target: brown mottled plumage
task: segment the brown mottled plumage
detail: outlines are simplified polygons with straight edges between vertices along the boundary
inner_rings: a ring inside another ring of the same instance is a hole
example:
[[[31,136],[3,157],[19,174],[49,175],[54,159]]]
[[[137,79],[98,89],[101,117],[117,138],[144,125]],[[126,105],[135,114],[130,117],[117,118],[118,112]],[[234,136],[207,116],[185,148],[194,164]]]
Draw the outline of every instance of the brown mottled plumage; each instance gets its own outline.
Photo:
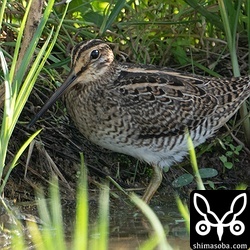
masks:
[[[222,79],[185,74],[166,68],[160,68],[150,65],[137,65],[117,62],[109,45],[101,40],[92,40],[78,44],[72,51],[72,70],[67,80],[56,92],[32,121],[33,123],[64,93],[67,109],[69,114],[82,134],[91,141],[105,148],[132,156],[145,161],[152,165],[154,169],[154,175],[143,197],[148,203],[162,181],[161,169],[165,166],[170,166],[175,162],[179,162],[188,153],[186,134],[187,128],[195,146],[199,145],[214,134],[238,109],[242,103],[250,94],[250,83],[249,76],[230,79],[226,78]]]

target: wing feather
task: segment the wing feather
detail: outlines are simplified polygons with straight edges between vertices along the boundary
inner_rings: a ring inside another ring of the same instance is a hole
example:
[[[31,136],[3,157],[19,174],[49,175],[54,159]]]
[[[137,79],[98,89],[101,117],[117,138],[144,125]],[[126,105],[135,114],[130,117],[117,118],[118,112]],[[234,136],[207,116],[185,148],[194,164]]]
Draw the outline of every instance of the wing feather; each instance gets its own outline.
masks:
[[[210,94],[206,91],[207,83],[211,78],[198,79],[191,77],[183,76],[174,72],[176,74],[167,74],[165,70],[164,73],[155,70],[151,74],[148,69],[145,73],[141,72],[121,72],[119,79],[117,81],[116,91],[119,91],[121,100],[120,99],[120,104],[130,115],[134,122],[140,129],[140,136],[143,137],[169,136],[174,135],[183,134],[187,128],[190,130],[194,129],[205,121],[208,117],[212,115],[218,104],[218,100],[214,95]]]

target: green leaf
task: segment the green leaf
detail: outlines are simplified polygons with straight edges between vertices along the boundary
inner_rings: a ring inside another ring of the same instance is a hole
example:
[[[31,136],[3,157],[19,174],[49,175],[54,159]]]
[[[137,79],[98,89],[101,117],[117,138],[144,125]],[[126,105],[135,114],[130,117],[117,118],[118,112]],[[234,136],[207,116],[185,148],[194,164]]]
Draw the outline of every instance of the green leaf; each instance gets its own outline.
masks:
[[[242,150],[243,146],[242,145],[238,145],[235,149],[236,152],[240,152]]]
[[[102,24],[104,19],[103,16],[98,13],[94,12],[90,12],[84,15],[84,20],[87,22],[95,24],[97,27],[101,27]]]
[[[233,165],[233,163],[229,162],[225,162],[224,165],[227,169],[232,169]]]
[[[213,181],[207,181],[207,183],[209,186],[210,187],[213,189],[215,189],[215,185]]]
[[[218,171],[216,169],[210,168],[203,168],[199,169],[199,171],[201,178],[210,178],[215,176],[218,175]]]
[[[234,153],[231,151],[227,151],[226,154],[227,157],[232,157]]]
[[[189,184],[193,181],[194,178],[193,175],[189,174],[184,174],[180,176],[172,182],[173,187],[178,188],[176,187],[181,187],[185,186]]]
[[[220,156],[219,158],[223,163],[227,162],[227,157],[224,155]]]

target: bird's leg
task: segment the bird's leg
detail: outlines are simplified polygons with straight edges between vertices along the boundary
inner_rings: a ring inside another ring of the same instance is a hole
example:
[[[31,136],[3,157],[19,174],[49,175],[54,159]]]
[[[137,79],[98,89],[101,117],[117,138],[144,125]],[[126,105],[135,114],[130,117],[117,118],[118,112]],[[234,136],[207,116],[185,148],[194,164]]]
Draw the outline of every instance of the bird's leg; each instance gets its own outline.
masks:
[[[160,185],[162,181],[162,168],[158,167],[157,165],[153,165],[153,175],[149,184],[142,198],[142,200],[148,204],[155,193]]]

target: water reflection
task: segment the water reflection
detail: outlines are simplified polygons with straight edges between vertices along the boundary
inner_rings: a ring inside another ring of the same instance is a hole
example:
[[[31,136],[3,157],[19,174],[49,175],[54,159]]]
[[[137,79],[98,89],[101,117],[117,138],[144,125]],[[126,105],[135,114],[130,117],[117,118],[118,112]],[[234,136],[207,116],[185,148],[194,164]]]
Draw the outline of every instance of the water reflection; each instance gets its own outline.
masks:
[[[119,200],[111,202],[109,224],[110,228],[109,237],[109,249],[135,249],[141,246],[150,236],[152,232],[152,227],[148,221],[140,211],[129,201],[125,199],[126,200]],[[150,206],[157,215],[161,222],[165,230],[169,243],[176,249],[190,249],[189,244],[189,236],[186,231],[185,224],[179,213],[173,196],[165,196],[161,202],[160,206],[156,196],[153,200]]]
[[[149,222],[139,210],[125,197],[117,199],[111,198],[110,202],[109,229],[109,249],[119,250],[128,249],[138,249],[152,234],[152,228]],[[156,195],[150,205],[153,210],[161,222],[165,230],[168,241],[174,249],[190,249],[189,244],[189,237],[186,231],[184,222],[179,213],[173,196],[165,196],[158,199]],[[74,229],[75,207],[75,200],[70,201],[62,201],[63,214],[66,237],[69,243],[72,241],[71,236]],[[95,239],[100,236],[93,231],[97,222],[98,216],[98,194],[90,195],[89,206],[89,225],[90,239],[96,240]],[[9,235],[2,234],[4,235],[0,235],[0,249],[9,249],[11,239],[5,237]],[[26,210],[25,212],[31,214],[31,211]],[[34,213],[34,208],[32,210]]]

